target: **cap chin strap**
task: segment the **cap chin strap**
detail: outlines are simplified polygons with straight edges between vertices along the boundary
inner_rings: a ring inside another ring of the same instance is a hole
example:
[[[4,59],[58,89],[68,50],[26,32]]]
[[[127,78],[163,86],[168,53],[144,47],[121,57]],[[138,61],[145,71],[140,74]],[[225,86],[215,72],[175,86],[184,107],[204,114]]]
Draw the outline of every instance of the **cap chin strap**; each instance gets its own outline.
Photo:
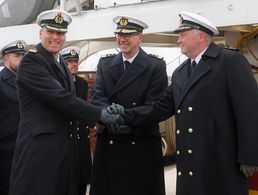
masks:
[[[67,28],[60,28],[47,25],[42,25],[43,28],[53,31],[66,33],[68,30]]]

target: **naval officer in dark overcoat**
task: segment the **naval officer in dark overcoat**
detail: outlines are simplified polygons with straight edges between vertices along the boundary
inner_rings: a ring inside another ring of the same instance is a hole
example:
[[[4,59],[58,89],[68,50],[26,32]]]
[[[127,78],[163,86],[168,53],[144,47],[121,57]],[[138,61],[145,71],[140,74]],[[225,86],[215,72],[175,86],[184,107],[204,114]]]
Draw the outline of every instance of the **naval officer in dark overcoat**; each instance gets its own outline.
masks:
[[[174,72],[172,76],[172,83],[158,102],[156,102],[152,108],[148,107],[139,107],[135,109],[128,110],[124,116],[126,123],[133,124],[144,123],[163,120],[175,114],[176,120],[176,145],[177,149],[176,154],[177,176],[176,195],[224,195],[228,194],[233,195],[248,195],[248,177],[252,175],[258,168],[258,122],[257,118],[258,114],[258,88],[252,71],[250,65],[244,56],[239,52],[223,48],[213,43],[211,37],[219,33],[216,27],[207,19],[199,15],[188,12],[181,12],[180,16],[182,23],[174,32],[179,34],[178,43],[181,48],[182,53],[189,57],[186,61],[181,64]]]
[[[90,139],[89,133],[90,133],[88,125],[85,122],[81,121],[75,121],[72,127],[76,132],[76,134],[78,141],[79,163],[80,167],[80,180],[79,195],[84,195],[86,194],[87,186],[90,182],[92,163],[90,143]],[[77,75],[78,74],[79,62],[79,58],[81,50],[78,47],[74,46],[71,46],[64,48],[60,53],[65,61],[73,77],[74,84],[76,93],[76,96],[86,101],[87,101],[88,93],[88,84],[86,80]]]
[[[4,67],[0,73],[0,120],[1,118],[0,127],[0,195],[9,195],[9,188],[10,174],[12,161],[19,124],[19,105],[17,93],[16,83],[15,81],[17,68],[25,52],[26,43],[22,40],[17,40],[7,44],[1,50],[1,55],[3,62]]]
[[[80,98],[76,97],[72,76],[59,53],[65,41],[67,29],[72,20],[71,14],[61,10],[49,10],[41,13],[36,20],[41,27],[39,34],[41,41],[34,49],[30,50],[23,58],[17,72],[17,87],[20,106],[20,121],[18,134],[11,172],[10,189],[9,195],[77,195],[79,188],[79,168],[77,150],[77,139],[76,134],[71,127],[75,119],[84,121],[88,124],[94,126],[99,120],[105,123],[112,123],[117,116],[115,115],[109,116],[106,110],[89,104]]]
[[[97,130],[97,140],[93,165],[91,189],[90,195],[165,195],[164,178],[164,173],[162,161],[161,136],[160,136],[158,123],[148,125],[143,125],[113,128],[115,126],[106,126]],[[119,16],[114,18],[114,22],[117,26],[115,33],[116,41],[121,51],[115,55],[108,55],[101,58],[98,64],[96,79],[93,89],[92,104],[99,105],[105,107],[113,103],[118,103],[122,105],[126,108],[130,108],[138,106],[151,104],[151,102],[158,99],[168,84],[165,61],[159,57],[152,55],[148,55],[140,46],[143,40],[142,30],[148,27],[145,23],[137,19],[129,17]]]

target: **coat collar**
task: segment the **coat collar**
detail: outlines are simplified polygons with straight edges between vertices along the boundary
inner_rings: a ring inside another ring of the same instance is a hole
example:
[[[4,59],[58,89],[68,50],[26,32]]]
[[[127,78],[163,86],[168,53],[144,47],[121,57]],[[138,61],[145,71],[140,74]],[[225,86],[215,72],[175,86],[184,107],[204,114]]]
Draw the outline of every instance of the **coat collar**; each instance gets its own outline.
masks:
[[[64,68],[62,67],[61,63],[61,59],[62,59],[60,56],[59,60],[60,58],[60,62],[57,61],[52,54],[47,51],[43,46],[42,43],[39,43],[36,47],[36,48],[44,57],[47,62],[51,64],[55,64],[55,65],[65,78],[67,77],[67,75]]]
[[[54,56],[50,53],[43,47],[42,43],[39,43],[36,47],[36,48],[44,57],[47,62],[52,63],[56,60],[55,59]]]
[[[176,107],[178,107],[182,101],[183,99],[190,90],[194,84],[201,80],[204,75],[211,71],[211,67],[207,60],[210,58],[217,58],[220,52],[221,48],[213,43],[211,43],[205,52],[202,56],[202,58],[198,64],[198,65],[193,73],[190,78],[188,78],[187,73],[187,64],[191,62],[190,58],[183,63],[179,67],[174,73],[173,77],[173,81],[174,81],[179,90],[175,91],[177,94],[173,95],[175,96],[175,103]]]
[[[63,76],[65,81],[69,83],[69,87],[71,91],[72,89],[73,91],[74,87],[73,79],[69,70],[67,66],[62,57],[59,58],[60,60],[59,64],[52,54],[47,51],[42,45],[42,43],[39,43],[36,47],[37,51],[38,49],[39,53],[41,53],[48,65],[50,65],[50,68],[53,69],[51,66],[56,66],[57,68]]]
[[[1,73],[3,81],[4,81],[14,88],[16,89],[16,85],[15,81],[16,75],[9,70],[8,68],[4,67],[1,71]]]
[[[148,61],[148,56],[146,52],[144,52],[140,47],[140,50],[138,54],[130,66],[125,72],[123,66],[122,54],[120,53],[115,57],[111,64],[111,73],[113,76],[117,81],[117,82],[113,89],[111,94],[109,95],[112,95],[125,87],[134,80],[141,75],[148,66],[149,62]],[[122,77],[121,75],[122,73]]]

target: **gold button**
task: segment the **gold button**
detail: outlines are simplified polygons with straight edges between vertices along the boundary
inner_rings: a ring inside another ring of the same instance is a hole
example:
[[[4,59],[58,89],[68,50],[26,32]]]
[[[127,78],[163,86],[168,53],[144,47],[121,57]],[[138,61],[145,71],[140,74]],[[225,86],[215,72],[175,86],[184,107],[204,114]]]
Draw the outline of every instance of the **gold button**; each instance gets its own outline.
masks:
[[[90,137],[88,134],[87,138],[89,139]]]
[[[176,153],[178,156],[180,153],[180,151],[178,149]]]
[[[180,134],[180,130],[178,130],[177,129],[176,134]]]
[[[191,107],[188,107],[188,111],[191,112],[193,111],[193,107],[189,106]]]
[[[182,173],[179,171],[177,175],[180,176],[181,176]]]
[[[73,136],[71,133],[70,135],[71,139]]]
[[[189,171],[189,175],[192,176],[193,176],[193,172],[191,171]]]
[[[192,154],[192,150],[189,149],[188,152],[188,154]]]
[[[136,106],[136,102],[133,102],[132,105],[135,106]]]
[[[113,140],[110,140],[109,143],[110,144],[112,145],[114,143]]]
[[[130,143],[133,145],[137,144],[133,141]]]
[[[192,127],[191,129],[190,127],[188,130],[189,133],[192,133],[193,131]]]
[[[79,130],[80,130],[78,126],[76,129]]]
[[[177,113],[180,114],[181,110],[179,109],[178,108]]]
[[[70,121],[70,125],[74,124],[72,123],[74,122]]]

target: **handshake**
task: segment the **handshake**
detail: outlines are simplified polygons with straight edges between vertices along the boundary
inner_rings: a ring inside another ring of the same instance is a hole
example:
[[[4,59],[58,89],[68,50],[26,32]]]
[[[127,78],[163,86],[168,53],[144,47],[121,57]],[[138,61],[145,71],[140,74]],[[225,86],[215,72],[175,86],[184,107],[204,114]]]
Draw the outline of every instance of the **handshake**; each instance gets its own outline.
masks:
[[[107,107],[108,108],[103,108],[101,113],[100,120],[101,122],[107,126],[107,129],[109,133],[116,134],[129,134],[132,132],[129,126],[125,125],[125,122],[123,117],[125,112],[124,107],[118,104],[114,104],[113,102],[113,104]]]

